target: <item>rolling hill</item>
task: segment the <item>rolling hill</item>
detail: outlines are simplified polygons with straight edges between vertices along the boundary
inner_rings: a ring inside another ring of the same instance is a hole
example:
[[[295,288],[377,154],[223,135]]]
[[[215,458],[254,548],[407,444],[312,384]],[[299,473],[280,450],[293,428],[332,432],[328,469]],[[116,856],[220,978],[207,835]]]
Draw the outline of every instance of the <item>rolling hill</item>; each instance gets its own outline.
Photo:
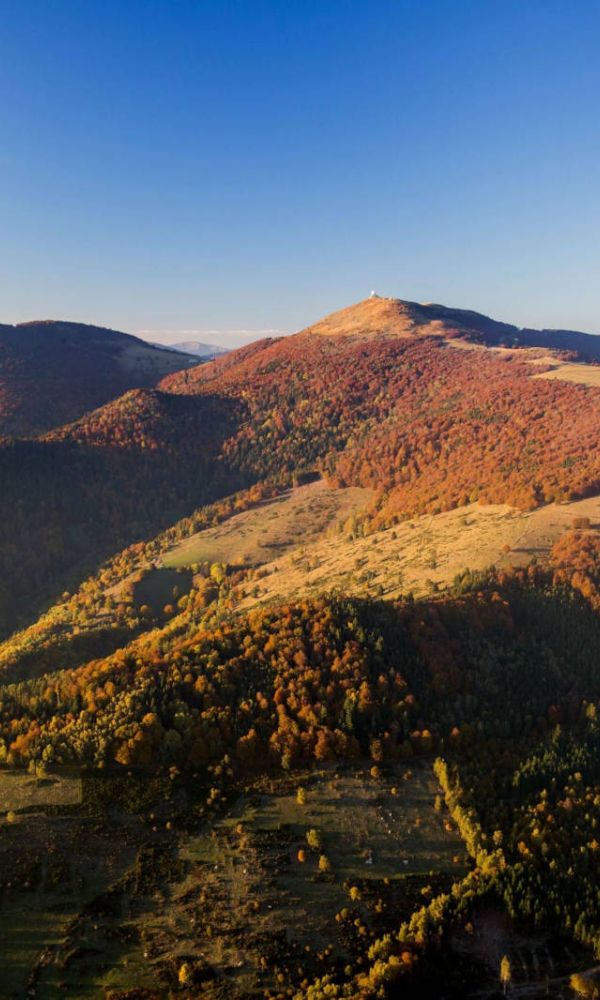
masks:
[[[32,440],[7,439],[0,449],[0,789],[5,810],[0,858],[1,914],[8,993],[160,999],[167,997],[375,1000],[481,997],[594,995],[600,949],[600,456],[600,370],[567,334],[526,332],[464,310],[371,298],[288,338],[267,339],[121,394]]]
[[[232,615],[232,579],[224,579],[207,604],[206,582],[216,590],[216,575],[197,581],[160,623],[148,618],[141,634],[116,633],[123,645],[109,654],[0,689],[0,747],[4,800],[10,808],[0,859],[0,882],[15,915],[5,929],[5,962],[15,987],[33,975],[39,990],[70,989],[81,996],[106,983],[119,995],[136,990],[149,1000],[160,1000],[183,981],[215,1000],[243,999],[268,983],[272,998],[391,1000],[398,995],[461,998],[497,994],[499,955],[510,955],[524,994],[559,996],[570,975],[594,976],[599,934],[597,831],[600,796],[597,651],[600,640],[600,545],[597,536],[570,535],[554,548],[547,569],[474,576],[443,597],[389,601],[330,595]],[[34,911],[56,944],[50,961],[27,929]],[[121,614],[106,605],[108,622]]]
[[[166,374],[188,367],[194,363],[187,354],[149,344],[139,338],[112,330],[76,323],[53,321],[35,321],[12,326],[0,325],[0,435],[32,436],[74,420],[132,388],[153,386]]]
[[[411,304],[372,298],[294,336],[259,343],[191,371],[167,376],[160,385],[165,391],[200,395],[209,392],[244,401],[250,414],[228,446],[228,454],[257,474],[272,474],[283,466],[292,471],[302,462],[320,465],[338,484],[369,487],[378,491],[377,505],[384,518],[445,509],[478,499],[490,503],[508,502],[524,509],[557,499],[571,499],[596,492],[600,478],[594,431],[600,398],[595,387],[539,378],[557,362],[550,350],[481,348],[466,350],[458,334],[469,332],[457,321],[442,327],[416,323]],[[581,364],[582,377],[597,369]],[[480,332],[493,322],[481,317]]]
[[[356,304],[335,312],[308,328],[305,332],[326,336],[380,337],[381,335],[412,338],[422,336],[458,337],[487,346],[524,347],[574,352],[583,360],[600,360],[600,336],[576,331],[521,328],[511,324],[497,321],[477,312],[431,303],[419,303],[375,296]]]
[[[167,526],[198,504],[233,491],[243,482],[220,460],[220,449],[233,422],[228,409],[217,399],[208,396],[189,398],[138,388],[71,424],[35,440],[10,439],[0,444],[0,476],[2,483],[0,545],[2,567],[6,574],[0,585],[0,632],[29,614],[31,607],[71,587],[117,549]]]
[[[373,491],[373,502],[363,517],[364,530],[382,529],[410,516],[453,509],[469,503],[508,504],[523,510],[591,495],[600,490],[600,394],[596,386],[539,377],[547,372],[559,375],[562,359],[549,349],[486,347],[471,338],[498,334],[503,325],[464,311],[453,311],[453,321],[438,319],[441,308],[372,298],[293,336],[263,340],[161,379],[156,390],[135,390],[46,434],[30,446],[19,442],[0,447],[0,463],[6,485],[0,506],[6,536],[2,556],[4,634],[42,605],[43,597],[54,598],[121,546],[146,538],[204,503],[212,502],[232,491],[264,481],[285,489],[296,475],[321,474],[337,487],[356,486]],[[578,365],[586,373],[597,371],[592,365]]]

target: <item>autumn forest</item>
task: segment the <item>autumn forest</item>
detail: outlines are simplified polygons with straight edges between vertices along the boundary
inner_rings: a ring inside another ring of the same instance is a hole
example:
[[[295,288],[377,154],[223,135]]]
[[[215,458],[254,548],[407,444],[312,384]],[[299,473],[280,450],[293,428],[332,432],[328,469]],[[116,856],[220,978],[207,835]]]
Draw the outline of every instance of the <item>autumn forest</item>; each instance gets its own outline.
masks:
[[[0,328],[0,786],[0,929],[7,966],[6,995],[154,1000],[165,997],[382,1000],[404,997],[596,996],[600,990],[600,474],[600,378],[587,335],[517,329],[474,313],[374,297],[292,336],[267,338],[201,363],[101,328],[33,324],[21,346],[13,328]],[[28,395],[23,374],[33,358],[44,370],[35,399]],[[439,540],[450,515],[455,533],[443,551]],[[103,358],[103,381],[90,390],[98,357]]]

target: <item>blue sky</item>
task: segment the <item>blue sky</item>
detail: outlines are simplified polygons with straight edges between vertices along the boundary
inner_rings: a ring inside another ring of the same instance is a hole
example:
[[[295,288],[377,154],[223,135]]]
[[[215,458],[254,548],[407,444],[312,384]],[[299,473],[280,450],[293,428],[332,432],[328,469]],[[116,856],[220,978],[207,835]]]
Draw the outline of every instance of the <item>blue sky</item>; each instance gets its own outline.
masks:
[[[407,2],[292,0],[234,2],[191,0],[0,0],[0,322],[50,317],[95,322],[166,339],[239,330],[238,341],[270,329],[294,330],[371,292],[475,308],[522,325],[568,326],[600,332],[600,8],[596,0],[426,0]]]

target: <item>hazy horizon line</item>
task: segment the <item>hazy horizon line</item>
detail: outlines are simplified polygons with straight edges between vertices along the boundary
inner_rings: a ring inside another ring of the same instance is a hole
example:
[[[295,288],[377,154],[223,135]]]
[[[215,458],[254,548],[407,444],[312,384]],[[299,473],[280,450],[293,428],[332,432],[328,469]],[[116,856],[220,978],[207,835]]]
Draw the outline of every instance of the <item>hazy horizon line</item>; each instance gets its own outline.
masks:
[[[251,329],[247,328],[229,329],[206,329],[192,328],[178,329],[166,328],[133,330],[135,335],[148,341],[160,343],[165,345],[174,344],[184,341],[196,341],[220,346],[226,344],[230,346],[238,346],[267,337],[276,337],[289,335],[292,331],[274,328]]]

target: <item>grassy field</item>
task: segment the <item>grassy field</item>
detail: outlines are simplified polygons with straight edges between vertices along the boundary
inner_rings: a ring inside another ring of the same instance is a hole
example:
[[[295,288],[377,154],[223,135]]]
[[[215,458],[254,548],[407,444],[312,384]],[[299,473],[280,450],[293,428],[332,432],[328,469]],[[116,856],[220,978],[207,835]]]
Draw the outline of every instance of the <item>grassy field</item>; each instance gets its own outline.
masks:
[[[341,880],[356,878],[400,878],[409,873],[426,873],[432,870],[447,870],[455,864],[453,858],[461,848],[460,839],[444,830],[444,820],[434,807],[437,784],[429,765],[418,761],[414,767],[394,767],[383,779],[372,779],[367,766],[350,770],[337,771],[333,768],[308,775],[302,784],[306,794],[306,804],[298,804],[294,790],[261,796],[252,805],[244,797],[234,806],[227,822],[234,825],[241,822],[255,829],[275,831],[286,825],[300,845],[304,841],[306,828],[317,828],[323,834],[324,848],[332,863],[334,872]]]
[[[237,566],[261,564],[324,536],[353,513],[366,507],[372,496],[372,491],[359,488],[330,490],[322,480],[287,491],[274,499],[262,502],[254,508],[234,516],[218,526],[199,532],[181,542],[163,556],[162,563],[165,567],[182,567],[202,562],[221,562]]]
[[[164,568],[153,569],[138,583],[134,587],[133,598],[136,605],[140,606],[148,605],[155,614],[159,614],[167,604],[176,604],[179,597],[189,592],[192,585],[192,572],[184,569]]]
[[[560,505],[554,504],[525,513],[503,505],[472,505],[436,515],[426,515],[362,538],[348,538],[345,534],[323,538],[264,566],[260,580],[246,586],[240,606],[244,608],[338,588],[349,594],[382,596],[393,598],[412,591],[416,596],[449,586],[457,574],[467,569],[481,570],[491,566],[525,565],[534,558],[543,560],[556,540],[572,527],[575,517],[588,517],[593,530],[600,529],[600,497]]]
[[[322,481],[290,491],[181,542],[162,558],[164,567],[184,567],[200,562],[222,562],[237,566],[262,566],[260,577],[242,588],[240,609],[339,588],[350,594],[395,597],[411,592],[417,596],[450,586],[456,575],[466,569],[479,570],[492,566],[522,565],[545,556],[554,542],[581,516],[589,517],[593,526],[600,527],[600,497],[562,505],[553,504],[530,512],[520,512],[506,505],[472,505],[436,515],[424,515],[366,537],[350,537],[346,530],[337,530],[372,500],[371,491],[358,489],[330,490]]]
[[[241,795],[214,828],[189,838],[181,853],[190,866],[186,880],[173,891],[164,921],[167,926],[190,929],[178,943],[162,930],[164,953],[178,946],[181,954],[192,952],[206,966],[205,997],[241,996],[248,989],[273,985],[278,968],[316,974],[325,969],[327,955],[353,961],[366,951],[371,940],[388,926],[395,926],[443,880],[445,886],[465,872],[466,858],[463,845],[444,812],[434,809],[437,785],[428,763],[418,762],[413,768],[394,767],[378,780],[371,777],[368,766],[324,770],[261,782]],[[317,829],[322,846],[311,850],[306,833]],[[319,867],[320,856],[325,854],[332,869],[324,874]],[[297,786],[305,788],[306,803],[297,802]],[[347,914],[341,921],[335,916],[346,909]]]
[[[12,771],[2,770],[0,774],[0,814],[38,811],[50,807],[63,807],[79,804],[82,800],[82,783],[78,774],[64,773],[38,778],[23,771]]]
[[[156,382],[162,377],[175,371],[190,367],[199,363],[199,359],[192,358],[187,355],[167,350],[163,351],[158,350],[153,346],[134,341],[125,343],[117,358],[117,362],[120,368],[134,377],[145,379],[153,376]]]
[[[600,387],[600,365],[572,363],[566,363],[555,366],[552,370],[535,375],[534,378],[552,380],[560,380],[595,387]]]
[[[395,930],[411,913],[463,876],[469,866],[465,850],[440,797],[430,760],[387,764],[373,777],[370,762],[326,764],[314,770],[259,778],[244,786],[223,810],[188,832],[169,829],[153,807],[144,820],[117,798],[95,819],[65,802],[44,812],[21,814],[4,825],[0,842],[0,945],[3,957],[0,997],[15,1000],[28,995],[54,1000],[65,995],[84,1000],[117,998],[131,990],[146,990],[146,1000],[165,1000],[179,991],[182,969],[190,975],[193,989],[182,994],[213,1000],[243,1000],[277,987],[280,976],[295,985],[328,972],[335,963],[357,969],[367,965],[371,941]],[[493,996],[500,953],[510,955],[519,989],[532,994],[545,976],[553,978],[552,996],[562,996],[560,976],[586,959],[542,935],[522,936],[503,915],[488,908],[474,914],[472,930],[457,927],[451,946],[457,955],[488,969]]]
[[[0,948],[3,956],[0,996],[9,1000],[20,1000],[33,988],[35,995],[52,998],[64,995],[62,984],[68,980],[70,966],[76,951],[71,942],[71,929],[83,910],[133,863],[135,852],[126,831],[99,832],[95,824],[77,817],[60,813],[54,816],[26,814],[3,826],[0,853],[0,880],[2,884],[0,914]],[[73,992],[74,996],[97,996],[98,993]],[[86,942],[87,955],[93,954],[93,945]]]
[[[142,986],[158,997],[169,996],[184,965],[192,968],[197,995],[218,1000],[246,996],[277,985],[277,975],[285,970],[296,980],[324,972],[332,958],[361,963],[373,938],[394,927],[427,897],[465,873],[465,851],[444,810],[435,810],[437,787],[429,762],[419,761],[409,767],[392,766],[378,779],[371,777],[369,764],[336,767],[260,780],[248,786],[214,823],[207,822],[197,832],[177,837],[170,848],[143,853],[113,885],[111,899],[100,898],[73,921],[67,934],[63,922],[53,928],[43,924],[36,944],[41,945],[49,934],[54,946],[52,961],[43,967],[38,979],[44,998],[70,994],[85,999]],[[322,842],[318,850],[308,847],[307,831],[317,829]],[[324,873],[318,868],[321,853],[328,857],[332,870]],[[19,944],[15,935],[6,942],[12,956]],[[306,790],[304,805],[296,799],[299,785]]]

